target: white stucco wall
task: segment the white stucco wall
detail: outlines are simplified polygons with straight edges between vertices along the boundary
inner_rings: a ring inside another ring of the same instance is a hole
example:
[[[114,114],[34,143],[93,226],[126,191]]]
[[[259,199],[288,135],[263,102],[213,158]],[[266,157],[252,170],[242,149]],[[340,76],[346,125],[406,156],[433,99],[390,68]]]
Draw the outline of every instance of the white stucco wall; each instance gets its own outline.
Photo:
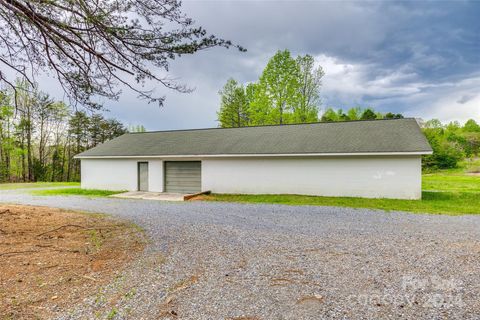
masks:
[[[421,199],[421,156],[364,156],[362,157],[270,158],[217,158],[193,159],[202,161],[202,191],[210,190],[215,193],[276,194],[294,194],[386,198]],[[163,161],[159,159],[81,159],[82,188],[93,189],[124,190],[137,191],[137,161],[149,161],[149,191],[163,192]]]
[[[227,159],[206,159],[202,161],[202,191],[210,190],[215,193],[276,194],[296,194],[334,196],[417,199],[421,198],[421,156],[389,156],[387,157],[339,157],[303,158]]]
[[[81,187],[87,189],[121,190],[136,191],[138,188],[137,181],[137,163],[140,161],[145,161],[149,163],[149,191],[163,192],[163,164],[162,160],[154,159],[81,159]]]

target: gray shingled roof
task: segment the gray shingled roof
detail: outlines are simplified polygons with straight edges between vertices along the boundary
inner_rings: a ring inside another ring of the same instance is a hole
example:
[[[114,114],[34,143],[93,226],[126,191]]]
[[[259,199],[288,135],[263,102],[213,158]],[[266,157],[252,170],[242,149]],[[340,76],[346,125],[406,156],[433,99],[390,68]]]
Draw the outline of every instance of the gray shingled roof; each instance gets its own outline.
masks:
[[[79,154],[77,157],[114,156],[219,155],[266,154],[344,153],[413,152],[423,152],[428,153],[432,150],[415,119],[396,119],[390,120],[332,122],[290,125],[266,126],[235,128],[221,128],[133,133],[126,134]]]

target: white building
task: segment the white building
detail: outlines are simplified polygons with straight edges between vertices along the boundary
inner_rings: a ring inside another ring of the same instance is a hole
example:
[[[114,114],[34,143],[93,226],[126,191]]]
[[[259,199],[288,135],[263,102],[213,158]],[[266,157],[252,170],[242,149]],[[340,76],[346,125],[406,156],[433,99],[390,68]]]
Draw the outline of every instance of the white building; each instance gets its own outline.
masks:
[[[421,156],[433,152],[414,118],[387,120],[334,122],[290,125],[232,128],[222,128],[135,133],[126,134],[75,156],[81,160],[81,188],[96,189],[185,193],[194,193],[202,191],[210,191],[214,193],[271,194],[295,194],[329,196],[416,199],[421,199]]]

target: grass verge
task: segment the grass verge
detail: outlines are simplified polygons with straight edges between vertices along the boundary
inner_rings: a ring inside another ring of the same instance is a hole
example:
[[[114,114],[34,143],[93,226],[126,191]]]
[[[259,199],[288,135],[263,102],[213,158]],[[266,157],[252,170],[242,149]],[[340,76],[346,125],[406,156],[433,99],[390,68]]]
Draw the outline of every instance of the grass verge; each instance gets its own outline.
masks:
[[[80,182],[34,182],[32,183],[1,183],[0,186],[0,190],[8,190],[23,189],[40,188],[57,187],[76,186],[80,186]]]
[[[405,211],[419,213],[446,214],[450,215],[473,214],[480,214],[480,194],[472,192],[436,192],[424,191],[422,194],[422,200],[371,199],[364,198],[342,197],[326,197],[295,195],[238,195],[216,194],[198,197],[199,200],[250,203],[262,203],[294,205],[338,206],[343,207],[378,209],[389,211]]]
[[[480,176],[456,175],[444,174],[438,173],[436,174],[427,174],[423,175],[422,180],[422,189],[425,191],[436,191],[459,192],[472,192],[479,193],[477,197],[480,197]]]
[[[58,189],[36,190],[30,192],[34,195],[43,196],[50,196],[61,195],[65,196],[74,195],[86,196],[95,197],[104,197],[124,192],[125,191],[116,191],[104,190],[92,189],[70,188],[66,188],[64,189]]]

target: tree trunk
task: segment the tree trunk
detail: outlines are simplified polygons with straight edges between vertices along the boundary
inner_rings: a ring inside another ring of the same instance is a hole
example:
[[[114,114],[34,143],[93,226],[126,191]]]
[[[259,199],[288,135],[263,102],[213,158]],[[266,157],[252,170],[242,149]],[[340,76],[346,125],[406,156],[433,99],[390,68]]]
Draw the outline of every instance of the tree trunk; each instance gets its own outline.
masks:
[[[27,132],[27,154],[28,174],[28,179],[30,182],[34,181],[33,170],[32,151],[31,134],[31,125],[29,124]]]
[[[281,104],[280,110],[279,111],[280,115],[279,122],[280,125],[283,124],[283,110],[285,106],[285,102],[284,100]]]
[[[27,176],[27,174],[25,162],[25,155],[24,150],[25,152],[24,139],[23,135],[22,133],[21,144],[20,146],[22,151],[21,159],[22,177],[23,182],[26,182]]]
[[[71,152],[70,147],[69,145],[68,152],[68,157],[67,170],[67,174],[66,181],[70,181],[71,171]]]

